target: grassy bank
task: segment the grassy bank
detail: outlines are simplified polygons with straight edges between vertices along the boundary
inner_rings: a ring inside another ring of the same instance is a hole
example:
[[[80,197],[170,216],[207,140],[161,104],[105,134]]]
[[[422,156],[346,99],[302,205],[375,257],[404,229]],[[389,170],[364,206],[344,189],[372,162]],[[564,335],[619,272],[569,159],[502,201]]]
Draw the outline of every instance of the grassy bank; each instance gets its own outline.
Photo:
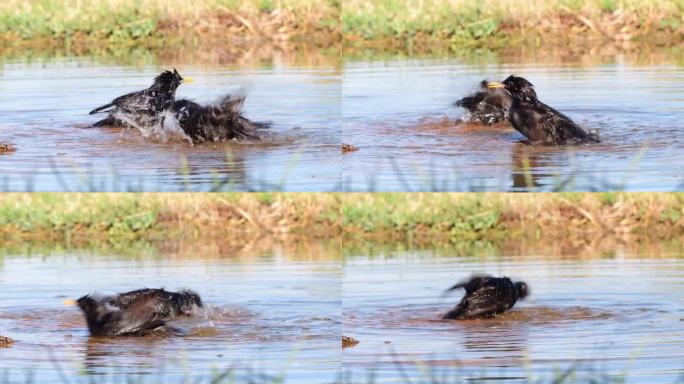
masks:
[[[153,45],[161,48],[173,41],[184,40],[191,43],[206,39],[217,39],[226,42],[235,42],[238,38],[283,41],[305,36],[309,42],[329,43],[339,37],[339,14],[340,2],[336,0],[214,0],[188,1],[156,0],[130,1],[126,0],[5,0],[0,5],[0,40],[5,44],[20,42],[31,42],[41,44],[64,44],[97,43],[137,45]]]
[[[0,236],[6,239],[21,240],[70,239],[74,242],[99,240],[104,241],[168,240],[176,238],[201,238],[207,240],[224,240],[228,242],[247,242],[252,238],[264,235],[303,234],[312,237],[330,237],[339,234],[339,212],[336,196],[327,194],[244,194],[240,193],[210,194],[183,193],[175,194],[122,194],[76,193],[54,194],[45,193],[27,194],[0,194]]]
[[[590,193],[466,194],[456,193],[448,194],[413,193],[409,194],[341,194],[342,214],[344,232],[349,236],[373,237],[374,236],[431,240],[438,238],[454,241],[485,239],[509,239],[517,237],[535,237],[549,240],[553,237],[568,238],[572,237],[641,236],[665,239],[670,238],[682,238],[684,234],[684,193]]]
[[[577,41],[585,40],[625,42],[635,40],[648,40],[660,45],[673,45],[684,40],[684,2],[680,0],[487,0],[480,1],[456,0],[346,0],[342,10],[344,41],[352,45],[391,46],[395,47],[440,44],[458,48],[473,46],[502,47],[527,41],[537,45],[545,41]]]
[[[242,243],[255,236],[293,234],[332,239],[344,233],[348,239],[367,239],[380,238],[399,241],[407,239],[458,241],[485,239],[495,240],[528,237],[545,238],[636,236],[658,239],[681,239],[684,235],[684,193],[626,193],[482,194],[379,193],[375,194],[272,193],[178,194],[8,194],[0,195],[0,236],[6,239],[100,239],[109,241],[187,238],[211,238]]]

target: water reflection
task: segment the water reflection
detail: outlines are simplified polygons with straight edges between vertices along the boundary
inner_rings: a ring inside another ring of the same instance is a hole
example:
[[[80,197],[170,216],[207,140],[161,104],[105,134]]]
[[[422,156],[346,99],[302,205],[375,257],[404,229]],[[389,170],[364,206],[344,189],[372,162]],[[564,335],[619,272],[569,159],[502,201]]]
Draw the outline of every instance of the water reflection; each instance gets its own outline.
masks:
[[[512,174],[513,183],[511,188],[523,190],[534,187],[538,187],[542,185],[542,179],[549,177],[553,175],[535,172],[531,172],[532,169],[539,169],[548,166],[544,161],[545,159],[538,154],[528,152],[528,145],[521,143],[516,143],[511,154],[513,167]]]
[[[484,323],[481,323],[475,326],[470,326],[464,331],[462,344],[468,351],[476,353],[483,353],[482,359],[492,359],[497,358],[497,352],[503,352],[507,359],[521,359],[528,355],[527,346],[527,331],[526,327],[521,327],[517,324],[504,324],[495,328]]]

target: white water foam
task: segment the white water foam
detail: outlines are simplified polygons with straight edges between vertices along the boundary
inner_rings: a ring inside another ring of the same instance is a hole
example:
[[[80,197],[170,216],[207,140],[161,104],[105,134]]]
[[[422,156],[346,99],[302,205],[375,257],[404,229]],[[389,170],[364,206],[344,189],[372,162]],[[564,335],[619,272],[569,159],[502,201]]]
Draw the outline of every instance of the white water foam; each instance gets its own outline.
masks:
[[[186,142],[193,146],[192,139],[184,132],[172,111],[167,109],[163,112],[161,120],[157,117],[143,117],[122,112],[116,112],[112,115],[117,119],[138,130],[144,138],[155,140],[162,142]]]

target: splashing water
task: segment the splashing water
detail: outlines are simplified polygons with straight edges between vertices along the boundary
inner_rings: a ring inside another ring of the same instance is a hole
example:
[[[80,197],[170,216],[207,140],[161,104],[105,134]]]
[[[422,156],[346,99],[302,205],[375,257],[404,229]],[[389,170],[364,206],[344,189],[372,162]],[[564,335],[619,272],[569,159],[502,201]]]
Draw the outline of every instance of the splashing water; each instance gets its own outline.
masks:
[[[114,112],[113,116],[127,125],[136,129],[141,133],[144,138],[154,140],[165,143],[168,142],[186,142],[193,146],[192,139],[186,135],[179,123],[174,113],[170,108],[163,112],[161,119],[156,116],[142,116],[136,113],[135,115],[123,112]]]

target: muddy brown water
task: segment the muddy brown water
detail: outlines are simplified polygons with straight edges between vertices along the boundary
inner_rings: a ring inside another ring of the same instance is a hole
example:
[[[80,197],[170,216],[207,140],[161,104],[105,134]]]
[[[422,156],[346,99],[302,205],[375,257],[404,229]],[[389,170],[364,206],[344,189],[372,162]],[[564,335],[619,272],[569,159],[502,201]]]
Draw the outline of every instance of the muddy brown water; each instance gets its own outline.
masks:
[[[613,53],[612,55],[583,57],[568,55],[559,62],[557,57],[540,55],[491,57],[474,55],[470,58],[413,58],[350,59],[345,62],[343,82],[343,141],[362,149],[343,157],[344,189],[354,191],[487,191],[620,190],[657,191],[680,190],[684,184],[684,71],[681,62],[662,56],[639,58]],[[464,124],[459,120],[465,111],[452,105],[457,100],[475,91],[482,79],[501,81],[512,73],[528,78],[535,86],[540,100],[561,111],[586,128],[599,131],[603,143],[596,145],[556,147],[534,147],[524,144],[524,138],[507,123],[492,127],[475,124]]]
[[[515,256],[450,256],[444,252],[422,251],[388,251],[369,256],[359,251],[345,257],[343,275],[343,334],[358,340],[359,344],[343,350],[344,369],[349,382],[364,383],[372,376],[376,383],[414,382],[465,382],[474,380],[485,382],[511,382],[550,381],[564,371],[571,369],[576,378],[618,379],[624,376],[633,383],[674,382],[684,376],[684,252],[665,253],[656,257],[649,253],[628,254],[618,249],[610,256],[597,255],[593,258],[547,257],[542,252]],[[461,290],[445,297],[442,293],[445,289],[473,273],[489,273],[526,281],[531,287],[530,299],[517,303],[513,310],[494,319],[459,321],[441,320],[441,316],[454,306],[463,294]]]
[[[232,368],[234,377],[244,380],[264,378],[265,383],[281,376],[289,382],[332,382],[338,374],[340,365],[340,260],[310,260],[276,251],[235,259],[227,255],[212,255],[199,259],[194,254],[176,255],[171,259],[150,255],[92,254],[84,251],[70,252],[61,250],[42,254],[8,254],[0,258],[0,335],[12,337],[16,341],[11,347],[0,349],[0,370],[7,382],[86,382],[100,375],[109,375],[105,381],[120,382],[167,382],[210,381],[213,376]],[[172,325],[182,331],[182,335],[109,338],[91,338],[79,309],[64,302],[91,292],[112,294],[143,287],[164,287],[170,290],[191,288],[200,294],[207,307],[192,318],[176,321]]]
[[[339,159],[340,131],[340,70],[329,64],[298,64],[276,63],[250,66],[185,64],[171,61],[165,65],[127,65],[91,57],[60,57],[56,58],[6,58],[0,64],[0,141],[11,143],[17,150],[0,155],[0,189],[16,191],[34,190],[45,191],[138,191],[280,190],[295,191],[329,191],[339,188],[341,171]],[[176,66],[182,75],[193,77],[196,82],[180,85],[176,98],[188,98],[200,103],[210,103],[229,93],[244,92],[247,97],[243,114],[254,121],[272,122],[271,128],[260,132],[264,139],[258,142],[206,144],[191,146],[184,142],[162,142],[143,138],[137,130],[105,129],[87,129],[103,115],[88,115],[89,111],[121,95],[148,87],[158,72]]]

